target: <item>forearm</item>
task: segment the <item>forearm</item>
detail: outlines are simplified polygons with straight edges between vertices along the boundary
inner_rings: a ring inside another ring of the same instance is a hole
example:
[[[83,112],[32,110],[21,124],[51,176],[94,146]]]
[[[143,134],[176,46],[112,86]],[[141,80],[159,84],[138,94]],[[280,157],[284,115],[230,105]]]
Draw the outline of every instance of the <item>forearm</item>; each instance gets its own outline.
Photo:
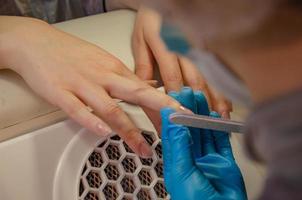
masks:
[[[33,18],[24,17],[6,16],[0,16],[0,69],[9,68],[16,71],[17,69],[17,62],[22,63],[20,56],[21,55],[29,51],[28,46],[25,45],[26,41],[28,41],[32,39],[30,32],[35,28],[42,24],[48,25],[44,22]]]
[[[14,32],[14,28],[16,24],[16,22],[15,17],[4,16],[0,16],[0,69],[3,69],[8,68],[8,54],[10,47],[11,44],[10,43],[11,33]]]
[[[106,9],[109,11],[114,10],[128,8],[126,9],[138,10],[139,7],[141,3],[141,0],[105,0],[106,2]]]

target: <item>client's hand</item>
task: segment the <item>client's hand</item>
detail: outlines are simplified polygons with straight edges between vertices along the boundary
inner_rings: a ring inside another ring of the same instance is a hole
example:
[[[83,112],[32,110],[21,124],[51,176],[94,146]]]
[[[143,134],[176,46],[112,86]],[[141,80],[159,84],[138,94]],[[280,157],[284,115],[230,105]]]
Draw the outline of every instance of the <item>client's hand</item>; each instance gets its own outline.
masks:
[[[0,16],[0,68],[7,67],[19,73],[33,90],[47,101],[57,106],[63,110],[73,119],[93,132],[102,136],[110,134],[112,129],[120,135],[136,153],[144,157],[150,156],[151,150],[148,144],[141,135],[139,130],[113,99],[116,98],[145,107],[151,112],[159,113],[160,109],[165,106],[171,106],[176,109],[180,109],[180,104],[172,98],[158,91],[139,79],[120,61],[112,55],[99,47],[71,35],[63,32],[41,21],[23,17],[12,17]],[[89,112],[88,105],[94,112]]]
[[[160,75],[163,81],[164,86],[167,92],[174,91],[179,91],[183,86],[187,86],[191,87],[195,90],[203,91],[207,98],[210,107],[215,111],[222,115],[222,117],[229,117],[229,114],[232,110],[232,104],[214,89],[208,85],[204,77],[192,63],[186,58],[169,51],[160,36],[161,18],[158,13],[148,8],[141,6],[138,11],[132,37],[132,46],[136,68],[136,73],[142,80],[150,80],[154,79],[153,75],[157,64],[159,69]]]

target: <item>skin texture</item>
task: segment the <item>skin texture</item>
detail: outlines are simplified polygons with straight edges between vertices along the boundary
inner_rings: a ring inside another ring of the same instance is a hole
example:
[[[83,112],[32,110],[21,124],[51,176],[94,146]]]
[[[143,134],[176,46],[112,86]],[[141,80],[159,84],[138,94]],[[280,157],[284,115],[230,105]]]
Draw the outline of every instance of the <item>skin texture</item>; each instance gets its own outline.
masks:
[[[194,128],[190,128],[180,125],[171,123],[168,118],[174,111],[169,108],[163,108],[161,112],[163,126],[162,127],[162,137],[165,185],[172,199],[177,200],[189,199],[190,200],[200,199],[207,200],[236,200],[245,200],[247,199],[242,176],[233,156],[231,145],[229,139],[229,134],[225,132]],[[169,95],[176,99],[184,106],[192,110],[192,112],[213,117],[220,117],[216,112],[210,112],[205,97],[202,92],[194,92],[191,88],[185,87],[179,92],[168,93]]]
[[[148,109],[149,113],[158,112],[162,107],[167,106],[172,107],[178,110],[182,110],[179,103],[163,93],[160,92],[138,78],[132,73],[117,59],[102,49],[73,36],[66,34],[43,22],[34,19],[19,17],[0,17],[0,68],[8,67],[20,74],[27,83],[35,92],[48,101],[64,110],[70,117],[93,132],[102,136],[109,134],[113,130],[117,132],[128,144],[135,152],[143,157],[147,157],[151,155],[150,148],[133,123],[115,102],[113,98],[121,99],[134,104],[142,106]],[[89,112],[88,105],[94,112]]]
[[[206,95],[211,108],[211,109],[216,111],[223,115],[223,117],[228,117],[229,113],[232,109],[231,103],[225,99],[222,95],[209,86],[207,84],[204,78],[192,63],[187,59],[169,51],[161,39],[160,34],[161,16],[153,10],[144,7],[140,7],[138,12],[132,37],[132,47],[135,60],[137,76],[144,80],[152,80],[154,75],[156,64],[158,64],[159,71],[164,85],[167,92],[174,91],[179,91],[184,86],[189,86],[196,90],[203,91]]]
[[[167,90],[179,90],[182,85],[189,85],[195,89],[204,91],[213,109],[227,118],[232,105],[220,95],[208,87],[203,78],[189,61],[168,52],[159,37],[160,18],[153,12],[139,6],[140,0],[113,0],[108,3],[108,10],[123,8],[139,9],[133,36],[133,47],[138,77],[127,69],[122,62],[99,47],[60,31],[41,21],[29,18],[0,16],[0,68],[9,68],[20,74],[27,83],[35,92],[46,100],[62,109],[73,119],[96,134],[106,135],[116,130],[135,152],[144,157],[150,156],[151,152],[149,147],[134,124],[118,106],[113,98],[117,98],[131,103],[139,105],[144,109],[158,131],[161,125],[159,114],[160,107],[169,106],[181,111],[180,104],[169,97],[157,91],[148,84],[155,85],[152,72],[156,62],[159,64],[160,72]],[[92,109],[93,113],[86,107],[88,106]]]
[[[237,0],[228,1],[226,5],[219,1],[194,1],[169,0],[165,1],[155,0],[153,1],[145,1],[148,5],[158,10],[164,18],[165,21],[175,24],[183,31],[194,46],[201,49],[206,47],[210,50],[218,55],[228,66],[232,71],[240,77],[250,90],[253,99],[255,103],[260,103],[277,97],[298,89],[302,87],[302,80],[299,76],[302,72],[301,64],[302,60],[301,56],[302,40],[299,33],[302,22],[300,12],[294,7],[284,4],[279,4],[280,0],[250,1],[240,1],[239,5]],[[232,24],[237,24],[234,30]],[[230,27],[225,29],[226,26]]]

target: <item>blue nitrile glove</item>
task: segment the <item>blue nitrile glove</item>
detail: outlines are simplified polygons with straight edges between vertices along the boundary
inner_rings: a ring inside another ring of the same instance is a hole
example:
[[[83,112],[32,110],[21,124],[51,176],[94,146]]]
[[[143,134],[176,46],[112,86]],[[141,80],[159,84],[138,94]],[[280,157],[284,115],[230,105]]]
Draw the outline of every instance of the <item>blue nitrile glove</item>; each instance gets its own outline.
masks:
[[[198,132],[195,130],[190,130],[185,126],[173,124],[169,121],[169,115],[175,111],[169,108],[165,108],[161,110],[162,122],[162,137],[164,168],[164,174],[166,187],[173,200],[243,200],[247,199],[245,188],[242,176],[233,156],[228,134],[223,132],[200,129],[197,129],[199,133],[199,137],[192,136]],[[179,93],[170,94],[186,106],[199,113],[205,108],[206,102],[201,92],[194,95],[192,90],[185,88]],[[218,117],[218,113],[209,114],[214,117]],[[202,102],[197,100],[202,98]],[[195,141],[197,137],[200,141]]]
[[[178,101],[185,107],[191,110],[192,112],[197,113],[204,115],[209,115],[209,110],[206,98],[205,97],[202,92],[198,91],[193,92],[193,90],[189,87],[183,87],[181,91],[182,92],[176,93],[178,92],[170,92],[169,95]],[[200,142],[201,140],[200,129],[196,128],[189,128],[193,141],[194,141],[193,146],[194,157],[200,157],[201,155]],[[207,131],[209,130],[204,130]]]

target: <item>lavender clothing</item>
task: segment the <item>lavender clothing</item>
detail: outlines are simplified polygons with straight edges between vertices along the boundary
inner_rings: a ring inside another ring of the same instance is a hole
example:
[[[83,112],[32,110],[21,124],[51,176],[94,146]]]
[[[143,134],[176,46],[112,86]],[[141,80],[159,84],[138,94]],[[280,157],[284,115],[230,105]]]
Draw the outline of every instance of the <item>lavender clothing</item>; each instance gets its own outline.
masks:
[[[100,13],[105,11],[104,4],[103,0],[0,0],[0,15],[26,16],[38,18],[48,22],[49,23],[54,23],[71,19],[95,14]]]
[[[260,200],[286,200],[284,199],[298,200],[302,200],[302,90],[300,90],[256,107],[250,116],[247,121],[247,133],[245,138],[248,150],[248,151],[253,158],[266,164],[268,169],[268,175],[263,192],[260,197]]]

